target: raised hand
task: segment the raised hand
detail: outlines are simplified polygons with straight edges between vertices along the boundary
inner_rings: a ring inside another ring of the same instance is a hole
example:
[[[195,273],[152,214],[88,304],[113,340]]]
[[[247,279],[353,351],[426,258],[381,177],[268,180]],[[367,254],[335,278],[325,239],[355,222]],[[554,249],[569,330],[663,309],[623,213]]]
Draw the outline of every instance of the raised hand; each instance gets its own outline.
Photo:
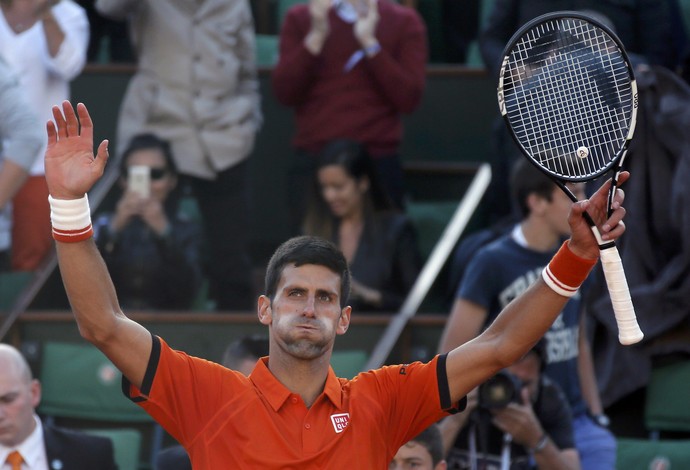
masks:
[[[78,119],[72,106],[69,101],[63,101],[62,106],[62,112],[57,105],[52,108],[54,120],[47,123],[48,144],[45,156],[45,171],[48,188],[52,197],[58,199],[74,199],[81,198],[103,174],[108,157],[108,140],[100,142],[96,157],[93,153],[93,123],[86,107],[81,102],[77,106]]]
[[[568,220],[571,230],[571,238],[569,244],[572,251],[581,257],[593,259],[599,257],[599,246],[593,233],[583,216],[584,211],[588,213],[597,226],[604,242],[612,241],[620,237],[625,231],[623,220],[626,211],[622,206],[624,198],[624,193],[621,189],[617,189],[612,206],[612,212],[609,218],[608,213],[608,193],[610,184],[610,180],[605,183],[587,200],[573,204]],[[625,171],[620,174],[618,181],[619,185],[623,183],[631,176]]]
[[[328,34],[329,30],[328,13],[331,6],[331,0],[309,0],[309,9],[311,20],[311,27],[312,31],[317,32],[324,36]]]
[[[377,0],[365,0],[366,6],[363,11],[359,11],[359,16],[354,26],[353,33],[363,48],[369,47],[377,43],[375,33],[379,18],[378,7]]]

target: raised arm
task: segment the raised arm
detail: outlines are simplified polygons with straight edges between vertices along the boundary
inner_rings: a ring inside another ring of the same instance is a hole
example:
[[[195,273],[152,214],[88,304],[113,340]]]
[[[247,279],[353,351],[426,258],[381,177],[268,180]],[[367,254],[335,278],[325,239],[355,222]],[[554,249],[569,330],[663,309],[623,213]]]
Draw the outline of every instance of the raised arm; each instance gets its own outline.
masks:
[[[492,324],[478,337],[454,349],[448,354],[447,369],[451,400],[456,401],[501,369],[513,363],[525,354],[548,329],[556,318],[568,299],[552,290],[540,277],[527,291],[508,304]],[[553,272],[558,268],[581,283],[598,259],[599,251],[597,241],[582,215],[586,210],[597,224],[604,240],[615,240],[626,230],[622,221],[626,210],[622,207],[623,191],[618,189],[611,217],[607,218],[606,199],[610,182],[607,181],[590,199],[573,204],[568,219],[572,234],[570,240],[563,246],[550,265]],[[628,179],[630,173],[623,172],[620,179],[621,183]]]
[[[135,386],[139,387],[143,380],[152,346],[151,335],[145,328],[125,316],[120,309],[111,278],[89,231],[88,203],[84,199],[87,192],[102,175],[108,158],[108,141],[104,140],[98,147],[97,155],[93,156],[93,124],[85,106],[80,103],[77,107],[78,119],[70,102],[64,101],[61,110],[58,106],[53,107],[54,122],[47,123],[48,143],[45,158],[46,179],[51,197],[51,217],[55,234],[59,266],[63,282],[82,337],[97,346]]]

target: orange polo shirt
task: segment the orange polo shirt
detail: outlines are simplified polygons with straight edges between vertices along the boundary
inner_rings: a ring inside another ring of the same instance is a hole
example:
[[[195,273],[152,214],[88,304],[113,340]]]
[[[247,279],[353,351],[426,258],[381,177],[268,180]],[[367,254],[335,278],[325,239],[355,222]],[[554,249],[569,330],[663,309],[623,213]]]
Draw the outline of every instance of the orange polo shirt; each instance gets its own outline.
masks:
[[[188,450],[194,470],[241,469],[386,469],[399,447],[430,425],[454,410],[450,404],[444,354],[425,364],[418,362],[406,365],[390,366],[360,374],[352,380],[337,378],[330,368],[323,392],[308,409],[299,395],[292,393],[275,378],[267,367],[268,358],[260,358],[249,378],[216,364],[172,349],[161,339],[154,336],[152,353],[144,382],[140,391],[125,381],[125,391]]]

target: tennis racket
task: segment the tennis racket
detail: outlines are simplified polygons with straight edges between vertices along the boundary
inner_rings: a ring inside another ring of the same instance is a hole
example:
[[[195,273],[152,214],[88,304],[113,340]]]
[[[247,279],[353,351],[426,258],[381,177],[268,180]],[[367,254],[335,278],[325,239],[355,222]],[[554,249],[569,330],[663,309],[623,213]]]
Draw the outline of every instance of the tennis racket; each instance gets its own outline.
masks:
[[[576,203],[577,199],[565,184],[592,180],[612,170],[612,182],[608,198],[608,210],[610,214],[619,174],[634,132],[638,102],[637,88],[631,65],[621,42],[609,28],[588,16],[576,12],[562,11],[544,15],[530,21],[517,31],[505,48],[498,83],[498,98],[500,111],[512,136],[525,156],[548,176]],[[614,242],[604,242],[590,215],[584,214],[599,244],[602,264],[618,327],[620,344],[634,344],[644,337],[637,322],[620,256]]]

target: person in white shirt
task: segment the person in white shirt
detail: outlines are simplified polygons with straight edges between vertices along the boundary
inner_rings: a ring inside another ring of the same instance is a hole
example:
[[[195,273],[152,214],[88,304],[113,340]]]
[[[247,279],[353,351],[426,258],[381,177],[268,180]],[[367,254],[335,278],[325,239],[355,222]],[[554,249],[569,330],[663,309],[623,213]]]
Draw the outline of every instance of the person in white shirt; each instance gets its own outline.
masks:
[[[85,64],[89,37],[89,24],[85,11],[71,0],[0,0],[0,54],[17,75],[27,94],[31,108],[42,124],[52,118],[51,106],[70,98],[70,83],[82,70]],[[27,180],[14,198],[12,230],[13,245],[12,254],[12,269],[17,270],[34,270],[53,247],[49,219],[48,192],[44,177],[43,158],[36,158]],[[36,157],[41,157],[45,150],[45,146],[36,151]]]

